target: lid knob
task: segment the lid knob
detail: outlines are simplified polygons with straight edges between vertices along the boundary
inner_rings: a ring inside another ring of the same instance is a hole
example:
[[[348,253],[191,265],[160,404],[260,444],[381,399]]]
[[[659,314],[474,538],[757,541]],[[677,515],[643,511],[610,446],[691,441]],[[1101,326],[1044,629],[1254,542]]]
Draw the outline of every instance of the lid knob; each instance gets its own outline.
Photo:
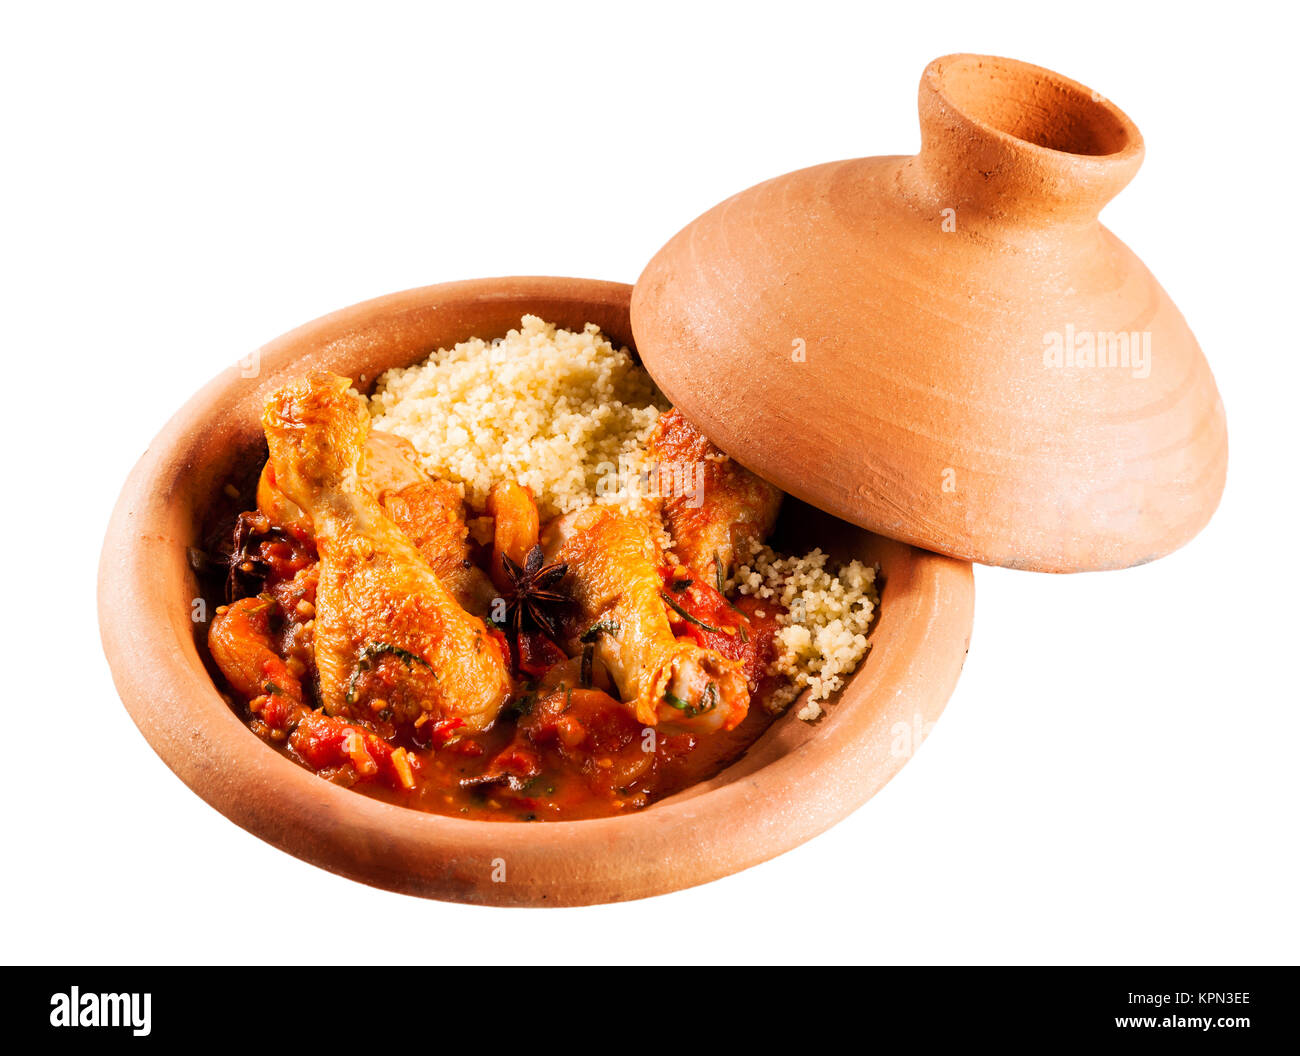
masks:
[[[912,193],[960,211],[970,222],[980,217],[1013,224],[1039,224],[1047,217],[1059,222],[1095,220],[1102,207],[1125,187],[1140,167],[1144,152],[1142,136],[1131,120],[1114,104],[1067,78],[1022,62],[986,56],[956,55],[935,60],[925,69],[919,88],[919,109],[922,151],[903,170]]]

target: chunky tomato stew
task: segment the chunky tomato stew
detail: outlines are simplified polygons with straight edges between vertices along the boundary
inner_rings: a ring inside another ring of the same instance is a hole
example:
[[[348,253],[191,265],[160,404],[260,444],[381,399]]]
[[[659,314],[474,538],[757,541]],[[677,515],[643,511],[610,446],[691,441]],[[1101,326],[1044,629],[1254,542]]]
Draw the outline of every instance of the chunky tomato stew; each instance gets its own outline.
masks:
[[[269,455],[257,484],[255,505],[227,523],[222,544],[195,559],[224,571],[223,594],[208,632],[208,648],[230,698],[254,733],[320,777],[404,806],[461,817],[518,821],[593,818],[636,810],[714,774],[745,751],[773,719],[764,702],[780,683],[770,672],[779,610],[771,603],[725,594],[728,576],[739,555],[763,541],[775,518],[781,493],[723,456],[676,411],[663,413],[649,446],[661,465],[697,465],[704,486],[680,495],[667,486],[636,510],[599,502],[544,521],[529,490],[513,480],[495,484],[473,532],[460,488],[428,475],[407,443],[374,429],[346,378],[319,372],[285,387],[268,400],[263,419]]]

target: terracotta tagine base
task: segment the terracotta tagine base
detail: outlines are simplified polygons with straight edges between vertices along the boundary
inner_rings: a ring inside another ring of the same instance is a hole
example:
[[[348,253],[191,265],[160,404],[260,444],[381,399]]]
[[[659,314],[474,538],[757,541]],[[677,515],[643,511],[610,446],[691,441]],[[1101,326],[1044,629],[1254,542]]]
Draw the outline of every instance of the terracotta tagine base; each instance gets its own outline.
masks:
[[[970,565],[879,537],[791,501],[778,529],[787,539],[880,563],[884,587],[872,650],[823,720],[812,726],[787,713],[732,767],[705,783],[624,818],[558,823],[478,822],[405,810],[331,784],[292,763],[256,738],[220,696],[202,660],[206,625],[192,621],[192,604],[200,590],[185,556],[222,484],[258,454],[260,408],[270,390],[314,367],[369,381],[385,368],[409,364],[470,336],[499,336],[530,312],[570,329],[595,321],[617,342],[631,344],[628,285],[553,277],[456,282],[397,294],[337,312],[290,333],[215,379],[172,419],[132,472],[112,517],[99,568],[99,615],[103,642],[118,690],[136,724],[167,765],[202,798],[242,827],[289,853],[348,877],[397,891],[446,900],[513,906],[574,905],[645,897],[712,880],[775,856],[833,825],[871,797],[904,764],[941,712],[961,669],[971,634],[973,587]]]

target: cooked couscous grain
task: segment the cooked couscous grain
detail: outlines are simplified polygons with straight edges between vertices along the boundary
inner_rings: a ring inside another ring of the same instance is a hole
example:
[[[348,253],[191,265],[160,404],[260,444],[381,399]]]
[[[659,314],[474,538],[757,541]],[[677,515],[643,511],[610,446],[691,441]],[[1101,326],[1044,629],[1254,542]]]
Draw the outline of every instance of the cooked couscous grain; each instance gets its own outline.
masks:
[[[493,482],[512,479],[532,489],[544,519],[598,502],[620,502],[633,507],[640,505],[638,482],[651,466],[644,447],[667,402],[629,350],[616,348],[593,323],[578,332],[559,329],[534,316],[524,316],[520,328],[493,342],[475,339],[432,353],[424,363],[383,373],[369,402],[374,427],[405,437],[413,444],[429,474],[462,484],[470,509],[481,513]]]
[[[799,718],[810,722],[822,714],[821,702],[841,687],[871,646],[866,636],[877,606],[876,569],[855,560],[839,568],[834,575],[825,568],[829,557],[818,548],[803,557],[782,557],[765,545],[736,571],[729,585],[742,594],[774,599],[781,607],[777,640],[781,651],[774,662],[774,669],[791,680],[785,692],[774,695],[768,706],[783,708],[806,689],[809,695],[796,713]]]

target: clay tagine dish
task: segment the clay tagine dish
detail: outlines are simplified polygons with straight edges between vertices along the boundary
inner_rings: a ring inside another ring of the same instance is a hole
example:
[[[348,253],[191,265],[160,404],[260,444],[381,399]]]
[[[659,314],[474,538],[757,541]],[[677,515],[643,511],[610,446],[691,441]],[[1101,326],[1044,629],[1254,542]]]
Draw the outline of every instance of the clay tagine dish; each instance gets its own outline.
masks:
[[[573,905],[644,897],[712,880],[777,855],[824,830],[870,798],[915,752],[951,695],[971,639],[973,561],[1058,573],[1123,567],[1168,554],[1206,524],[1222,491],[1227,453],[1223,408],[1208,366],[1181,313],[1140,261],[1097,217],[1139,169],[1144,144],[1133,122],[1112,103],[1069,78],[1015,60],[958,54],[932,62],[920,81],[920,153],[837,162],[778,177],[731,198],[688,225],[651,261],[636,286],[563,278],[495,278],[426,287],[359,304],[296,329],[220,375],[173,417],[129,477],[112,518],[99,570],[101,636],[121,698],[150,744],[187,785],[237,824],[302,859],[363,882],[427,897],[500,905]]]
[[[628,285],[569,279],[490,279],[417,289],[357,305],[293,331],[219,376],[174,416],[129,477],[111,522],[100,565],[100,623],[115,682],[132,717],[161,758],[202,798],[241,826],[289,853],[357,880],[425,897],[503,905],[570,905],[638,898],[712,880],[771,857],[826,829],[865,801],[905,763],[945,706],[969,646],[973,599],[971,566],[855,527],[781,493],[720,450],[656,392],[633,354]],[[481,430],[499,418],[504,437],[556,427],[591,456],[650,454],[653,467],[622,482],[663,482],[668,466],[700,473],[632,500],[585,495],[582,473],[539,440],[526,457]],[[476,383],[487,369],[514,372],[509,391]],[[554,420],[557,405],[582,408],[587,393],[598,411]]]

